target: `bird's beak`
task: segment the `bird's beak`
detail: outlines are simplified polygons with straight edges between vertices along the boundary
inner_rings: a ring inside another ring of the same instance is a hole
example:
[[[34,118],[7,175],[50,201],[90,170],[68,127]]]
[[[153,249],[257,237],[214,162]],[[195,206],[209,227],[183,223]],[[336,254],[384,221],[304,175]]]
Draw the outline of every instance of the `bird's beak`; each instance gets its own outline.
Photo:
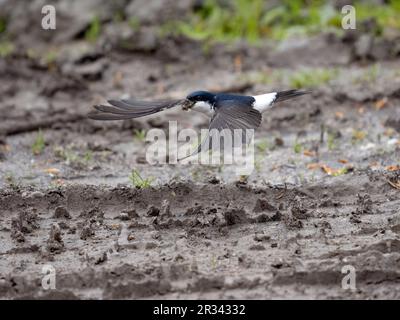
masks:
[[[182,109],[185,110],[189,110],[195,103],[187,99],[185,99],[184,101],[183,99],[182,105]]]

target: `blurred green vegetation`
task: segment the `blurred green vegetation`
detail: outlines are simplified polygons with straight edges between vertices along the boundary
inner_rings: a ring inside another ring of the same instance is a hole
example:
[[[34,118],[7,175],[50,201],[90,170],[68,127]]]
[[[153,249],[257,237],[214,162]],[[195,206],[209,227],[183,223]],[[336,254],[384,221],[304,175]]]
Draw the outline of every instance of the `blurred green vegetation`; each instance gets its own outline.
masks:
[[[229,2],[224,2],[220,0],[206,0],[205,4],[191,15],[187,21],[181,21],[167,25],[168,32],[183,34],[191,38],[198,40],[223,41],[231,41],[239,39],[244,39],[254,43],[263,38],[268,38],[279,40],[293,36],[306,35],[327,31],[342,32],[341,21],[343,16],[340,10],[336,9],[331,2],[324,0],[283,0],[277,5],[271,5],[268,1],[260,0],[233,0]],[[386,27],[400,28],[400,0],[389,0],[386,5],[378,5],[361,1],[353,1],[358,24],[368,19],[375,19],[376,23],[377,33],[381,33]]]
[[[14,52],[14,47],[13,43],[9,41],[6,33],[7,29],[7,22],[6,18],[0,16],[0,58],[5,58]]]
[[[5,18],[1,17],[0,18],[0,34],[4,33],[6,31],[7,27],[7,20]]]
[[[242,73],[244,74],[239,75],[238,80],[245,82],[269,85],[279,83],[284,86],[289,86],[296,89],[317,87],[322,85],[331,83],[340,76],[340,70],[336,68],[300,68],[296,70],[291,70],[279,69],[256,72]]]
[[[86,30],[85,35],[85,39],[90,42],[96,42],[100,34],[101,30],[101,24],[100,20],[98,16],[94,16],[92,20],[88,29]]]
[[[140,21],[139,19],[135,17],[131,17],[128,22],[129,26],[135,31],[137,31],[140,27]]]
[[[312,69],[300,70],[295,72],[290,75],[289,81],[291,86],[296,89],[305,88],[309,88],[316,87],[329,82],[337,77],[339,71],[335,69],[331,69],[325,68],[327,69]]]
[[[5,58],[14,52],[15,48],[13,44],[9,41],[0,41],[0,58]]]

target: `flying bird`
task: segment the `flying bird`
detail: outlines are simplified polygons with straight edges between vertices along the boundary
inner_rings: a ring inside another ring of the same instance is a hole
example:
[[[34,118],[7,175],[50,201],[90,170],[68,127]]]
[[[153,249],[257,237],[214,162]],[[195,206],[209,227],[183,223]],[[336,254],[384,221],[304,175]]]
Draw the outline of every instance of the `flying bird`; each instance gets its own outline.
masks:
[[[95,110],[89,113],[88,117],[95,120],[119,120],[142,117],[160,112],[164,110],[179,107],[184,110],[193,110],[207,115],[211,118],[209,126],[209,133],[214,129],[221,131],[225,129],[233,130],[242,128],[244,133],[248,129],[256,129],[261,124],[262,114],[269,109],[276,103],[300,96],[310,92],[309,91],[289,90],[252,96],[246,95],[240,95],[225,93],[214,93],[206,91],[196,91],[189,94],[186,98],[182,99],[166,101],[145,101],[133,99],[112,100],[108,100],[109,105],[94,105]],[[209,137],[201,143],[195,152],[190,155],[191,156],[203,150],[206,145],[210,146],[211,138]]]

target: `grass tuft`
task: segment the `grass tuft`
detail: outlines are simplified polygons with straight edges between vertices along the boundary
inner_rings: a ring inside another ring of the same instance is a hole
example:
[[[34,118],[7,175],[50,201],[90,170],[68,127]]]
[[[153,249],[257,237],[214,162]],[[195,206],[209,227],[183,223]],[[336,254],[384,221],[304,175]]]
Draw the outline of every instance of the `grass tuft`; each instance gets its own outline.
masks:
[[[139,189],[143,189],[151,187],[151,184],[153,180],[153,178],[145,178],[147,179],[142,178],[142,177],[136,169],[133,169],[129,177],[129,179],[134,187],[138,188]]]
[[[31,147],[32,153],[35,155],[41,155],[45,147],[45,141],[44,136],[41,130],[39,130],[33,143]]]
[[[264,153],[270,149],[271,149],[271,147],[269,141],[267,139],[263,139],[261,140],[255,144],[256,148],[256,149],[262,153]]]
[[[69,147],[66,148],[58,146],[54,148],[54,156],[61,159],[65,161],[66,165],[70,166],[74,168],[84,168],[88,166],[93,159],[93,155],[92,151],[88,150],[83,153],[83,154],[73,150]]]
[[[297,154],[301,153],[301,152],[303,148],[302,144],[300,143],[296,140],[293,147],[294,152]]]
[[[134,138],[137,140],[142,142],[145,141],[146,135],[146,131],[142,129],[135,129],[134,132]]]

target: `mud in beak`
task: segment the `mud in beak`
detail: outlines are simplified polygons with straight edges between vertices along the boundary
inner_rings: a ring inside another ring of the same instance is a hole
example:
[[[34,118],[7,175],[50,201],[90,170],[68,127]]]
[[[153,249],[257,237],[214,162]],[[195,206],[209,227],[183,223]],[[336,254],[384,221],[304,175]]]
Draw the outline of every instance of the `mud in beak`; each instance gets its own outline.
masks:
[[[187,99],[185,99],[182,103],[182,109],[184,110],[188,110],[193,107],[193,105],[196,103]]]

